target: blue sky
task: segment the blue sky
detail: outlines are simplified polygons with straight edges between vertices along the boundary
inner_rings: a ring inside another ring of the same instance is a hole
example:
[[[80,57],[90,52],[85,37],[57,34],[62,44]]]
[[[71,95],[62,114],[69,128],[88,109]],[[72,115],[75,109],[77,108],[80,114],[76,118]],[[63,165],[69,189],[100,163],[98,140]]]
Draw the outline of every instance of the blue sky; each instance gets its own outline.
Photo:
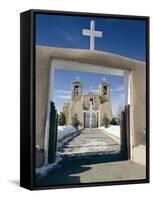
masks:
[[[94,19],[96,26],[96,30],[103,31],[103,37],[95,39],[96,46],[96,50],[105,51],[111,52],[143,61],[145,61],[146,55],[146,28],[145,30],[146,22],[143,20],[132,20],[105,18],[86,17],[72,16],[47,15],[46,15],[42,14],[36,14],[36,44],[41,45],[58,47],[71,48],[89,49],[89,37],[85,36],[82,36],[82,29],[90,29],[90,21]]]
[[[54,98],[54,102],[56,102],[56,106],[58,110],[58,111],[62,111],[63,105],[63,103],[69,101],[69,100],[71,96],[71,83],[77,79],[78,80],[83,84],[83,94],[87,94],[90,90],[91,91],[98,95],[98,84],[104,79],[109,82],[111,86],[111,91],[110,89],[111,94],[112,110],[114,117],[118,114],[119,109],[123,106],[125,101],[124,86],[124,81],[123,76],[116,76],[104,74],[100,74],[94,73],[75,71],[67,70],[62,70],[59,69],[55,70],[55,79]],[[64,77],[64,79],[62,78],[60,77]]]
[[[95,38],[95,49],[101,51],[105,51],[125,56],[143,61],[147,60],[146,59],[146,31],[145,27],[146,25],[144,20],[130,20],[110,18],[81,17],[77,16],[48,15],[40,14],[36,14],[36,45],[41,45],[45,46],[58,47],[84,49],[89,49],[89,37],[82,35],[82,29],[89,29],[91,20],[95,21],[96,30],[103,32],[103,38]],[[55,94],[54,98],[57,107],[60,112],[64,101],[66,101],[70,96],[70,86],[72,81],[76,80],[77,75],[84,86],[84,93],[89,92],[92,86],[92,90],[96,92],[98,85],[102,78],[106,78],[106,80],[110,82],[111,86],[111,96],[112,102],[113,114],[116,115],[119,106],[123,104],[125,96],[123,90],[123,77],[107,75],[108,74],[99,74],[84,72],[61,70],[56,70],[55,75]]]

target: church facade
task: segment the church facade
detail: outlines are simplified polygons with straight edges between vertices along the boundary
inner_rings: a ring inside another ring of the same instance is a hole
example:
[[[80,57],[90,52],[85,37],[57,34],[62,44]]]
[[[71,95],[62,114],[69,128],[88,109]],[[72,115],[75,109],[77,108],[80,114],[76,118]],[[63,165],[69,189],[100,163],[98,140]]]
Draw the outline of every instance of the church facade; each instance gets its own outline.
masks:
[[[112,118],[112,110],[110,94],[110,84],[107,82],[101,82],[98,86],[98,94],[96,94],[92,91],[87,94],[83,94],[83,87],[82,83],[78,81],[74,81],[71,86],[71,98],[69,102],[65,102],[63,106],[63,113],[65,114],[66,118],[66,125],[72,125],[72,119],[76,114],[82,128],[96,128],[102,126],[103,124],[104,117],[107,117],[111,122]]]

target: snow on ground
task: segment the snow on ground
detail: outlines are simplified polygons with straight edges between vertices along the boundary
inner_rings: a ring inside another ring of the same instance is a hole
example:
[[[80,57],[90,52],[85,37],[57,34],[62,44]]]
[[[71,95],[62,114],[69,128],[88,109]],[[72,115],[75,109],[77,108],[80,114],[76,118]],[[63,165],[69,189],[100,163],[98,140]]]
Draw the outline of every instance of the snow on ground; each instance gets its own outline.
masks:
[[[99,128],[111,134],[116,137],[120,138],[120,126],[118,125],[111,125],[107,128],[103,127],[105,126],[101,127]]]
[[[66,136],[74,132],[76,132],[76,129],[74,127],[70,126],[58,126],[58,135],[57,138],[58,136],[58,140],[61,139],[62,139]]]
[[[79,129],[77,130],[75,130],[77,129],[71,126],[58,126],[58,130],[57,143],[57,148],[60,148],[65,145],[71,140],[75,137],[80,133]]]
[[[113,137],[107,132],[103,131],[99,129],[84,129],[78,137],[76,137],[72,140],[65,146],[61,149],[60,153],[63,155],[72,155],[79,156],[83,154],[85,155],[97,154],[101,153],[103,154],[113,152],[118,152],[120,147],[119,142],[113,135]]]
[[[57,168],[57,167],[60,161],[61,163],[62,159],[62,157],[58,154],[60,153],[56,153],[56,155],[55,162],[51,164],[45,165],[41,166],[43,167],[37,168],[36,169],[36,174],[41,177],[42,176],[46,175],[47,173],[48,172],[56,168]]]
[[[70,140],[78,134],[79,134],[79,131],[75,130],[77,129],[71,126],[58,126],[57,142],[57,146],[60,147],[63,145],[64,145]],[[51,164],[45,165],[41,167],[36,169],[36,174],[40,176],[40,177],[46,175],[46,173],[58,167],[59,163],[60,162],[62,161],[62,157],[60,155],[58,151],[56,154],[55,162]]]

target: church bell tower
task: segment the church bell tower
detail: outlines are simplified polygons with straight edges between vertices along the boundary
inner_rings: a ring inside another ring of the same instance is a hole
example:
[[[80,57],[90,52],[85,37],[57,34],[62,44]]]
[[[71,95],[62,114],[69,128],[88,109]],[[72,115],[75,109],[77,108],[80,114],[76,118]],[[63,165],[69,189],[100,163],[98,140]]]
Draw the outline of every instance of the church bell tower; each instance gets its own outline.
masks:
[[[74,81],[72,84],[72,94],[71,95],[73,100],[79,100],[81,98],[82,94],[82,88],[83,88],[82,84],[78,81]]]
[[[107,82],[101,82],[99,85],[98,90],[99,88],[99,94],[100,102],[103,103],[110,100],[110,84]]]

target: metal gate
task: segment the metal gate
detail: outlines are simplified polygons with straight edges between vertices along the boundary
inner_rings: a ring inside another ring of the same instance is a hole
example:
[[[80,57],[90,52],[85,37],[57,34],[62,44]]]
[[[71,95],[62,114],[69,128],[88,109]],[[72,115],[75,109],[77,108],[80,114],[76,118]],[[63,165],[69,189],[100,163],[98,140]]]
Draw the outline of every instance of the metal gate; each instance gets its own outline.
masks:
[[[85,115],[85,128],[90,128],[90,116],[91,114],[91,128],[96,128],[97,127],[97,123],[96,114],[95,112],[92,112],[90,115],[90,112],[86,112]]]

